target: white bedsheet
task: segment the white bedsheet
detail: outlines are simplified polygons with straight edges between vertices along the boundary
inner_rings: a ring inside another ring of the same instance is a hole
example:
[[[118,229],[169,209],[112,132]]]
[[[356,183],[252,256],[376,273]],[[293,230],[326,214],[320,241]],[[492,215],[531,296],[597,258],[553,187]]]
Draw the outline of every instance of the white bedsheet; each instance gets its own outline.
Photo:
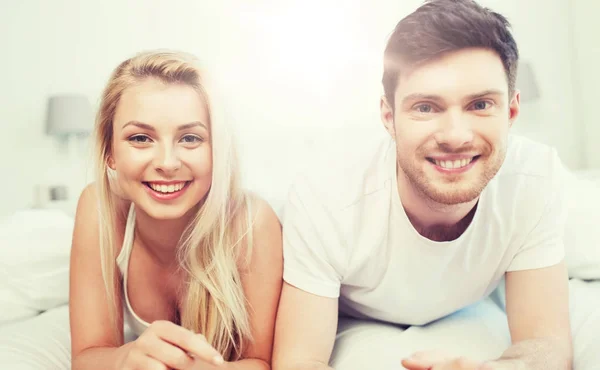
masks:
[[[69,307],[65,305],[45,312],[37,316],[0,327],[0,368],[15,370],[66,370],[71,369],[69,314]],[[130,340],[134,338],[131,330],[125,328],[126,340]]]
[[[389,370],[401,369],[400,360],[416,351],[425,350],[441,350],[445,352],[481,360],[497,358],[510,344],[510,336],[505,314],[502,308],[489,298],[453,315],[424,327],[411,327],[405,330],[395,326],[378,323],[350,320],[341,320],[336,345],[334,349],[332,365],[336,370],[362,370],[366,369]],[[586,282],[579,280],[572,280],[570,284],[571,323],[574,340],[575,370],[600,370],[600,281]]]
[[[336,370],[359,370],[372,369],[383,370],[400,369],[400,359],[417,350],[430,349],[439,349],[480,359],[496,357],[509,345],[510,339],[504,311],[491,299],[487,299],[479,303],[442,320],[425,327],[412,327],[404,331],[391,325],[353,321],[341,321],[333,362]],[[30,319],[0,327],[0,368],[15,370],[70,369],[68,306],[62,306]],[[570,284],[571,292],[571,315],[575,353],[575,370],[600,370],[600,281],[590,282],[572,280]]]
[[[432,348],[442,348],[446,350],[483,359],[496,356],[507,346],[510,340],[504,312],[489,299],[443,320],[423,328],[413,327],[405,331],[395,327],[372,323],[342,322],[334,357],[337,370],[366,369],[400,369],[399,359],[417,350]],[[68,306],[60,306],[33,317],[0,326],[0,368],[29,370],[38,369],[70,369]],[[576,370],[600,370],[600,281],[587,283],[573,279],[571,286],[572,325],[575,344]],[[20,306],[33,307],[31,315],[47,306],[33,306],[31,302],[49,302],[37,295]],[[600,170],[577,173],[581,177],[590,179],[600,184]],[[34,281],[38,276],[30,270],[22,272]],[[41,247],[40,251],[48,250],[48,243],[32,243]],[[67,301],[68,286],[64,282],[63,300]],[[58,238],[49,238],[54,242],[69,245]],[[47,292],[36,283],[30,285],[40,291]],[[59,251],[64,261],[64,253],[61,249],[49,248],[53,251]],[[54,282],[49,279],[44,286],[55,286]],[[28,316],[28,312],[22,311],[19,317]],[[27,291],[23,296],[29,298],[31,292]],[[7,307],[2,306],[3,312],[6,317]],[[64,235],[71,235],[70,226]],[[44,233],[40,238],[48,238]],[[60,281],[67,281],[61,277]]]
[[[4,369],[24,370],[45,369],[70,369],[70,340],[68,318],[68,306],[61,306],[34,317],[6,325],[0,327],[0,363]]]

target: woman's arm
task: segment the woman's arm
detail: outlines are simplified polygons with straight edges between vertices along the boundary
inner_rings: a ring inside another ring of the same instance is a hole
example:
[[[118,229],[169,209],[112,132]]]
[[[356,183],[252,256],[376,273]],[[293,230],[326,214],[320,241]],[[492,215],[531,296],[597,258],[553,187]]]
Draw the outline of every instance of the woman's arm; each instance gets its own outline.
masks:
[[[122,344],[122,315],[120,295],[116,293],[117,303],[117,327],[121,330],[116,337],[112,331],[105,288],[102,275],[100,255],[97,198],[95,185],[91,184],[84,189],[81,195],[77,206],[70,261],[70,288],[69,299],[72,357],[72,369],[112,369],[123,351],[118,349]]]
[[[222,357],[206,340],[204,336],[192,332],[168,321],[155,321],[133,342],[123,344],[123,323],[120,287],[116,285],[116,335],[110,321],[109,306],[101,268],[98,222],[97,199],[95,187],[91,184],[83,192],[78,203],[71,256],[70,283],[70,310],[72,357],[72,369],[143,369],[187,369],[200,359],[206,363],[223,363]],[[129,205],[118,199],[117,221],[118,225],[124,225],[126,210]],[[116,231],[117,243],[123,239],[123,226]]]
[[[248,303],[250,325],[254,341],[248,344],[242,356],[243,360],[225,363],[217,368],[222,369],[234,369],[247,370],[270,369],[276,315],[283,281],[283,261],[281,225],[277,216],[268,203],[263,200],[254,198],[254,203],[256,210],[253,225],[253,245],[250,262],[241,275],[243,289]],[[204,369],[213,369],[213,367],[200,367]]]

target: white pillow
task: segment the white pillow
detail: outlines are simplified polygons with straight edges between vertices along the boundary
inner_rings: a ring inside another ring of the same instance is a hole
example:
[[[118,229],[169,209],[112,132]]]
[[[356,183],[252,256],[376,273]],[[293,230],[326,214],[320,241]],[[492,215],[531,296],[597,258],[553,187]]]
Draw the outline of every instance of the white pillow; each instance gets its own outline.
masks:
[[[375,130],[371,127],[354,126],[350,128],[324,127],[319,129],[308,127],[273,127],[267,131],[251,131],[242,133],[244,140],[237,143],[242,163],[242,174],[245,186],[259,195],[269,202],[278,216],[282,217],[290,188],[299,174],[311,173],[310,168],[317,164],[341,159],[358,145],[363,145],[368,141],[381,139],[382,135],[387,135],[381,126],[380,130]],[[334,161],[329,163],[337,165]]]
[[[69,276],[69,259],[74,220],[65,213],[59,210],[32,209],[17,212],[11,216],[0,221],[0,325],[20,319],[34,316],[41,312],[68,302]]]
[[[600,172],[593,176],[593,172],[567,173],[567,185],[569,214],[565,231],[565,243],[566,261],[569,271],[569,275],[574,278],[585,279],[600,279]]]

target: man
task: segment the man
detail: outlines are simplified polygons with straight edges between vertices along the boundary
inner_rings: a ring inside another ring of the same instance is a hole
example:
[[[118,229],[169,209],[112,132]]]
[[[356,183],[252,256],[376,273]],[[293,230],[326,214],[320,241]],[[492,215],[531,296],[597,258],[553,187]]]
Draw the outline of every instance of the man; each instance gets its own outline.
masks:
[[[565,217],[560,161],[553,149],[508,134],[519,113],[519,93],[515,87],[519,51],[505,18],[469,0],[431,0],[398,23],[386,46],[383,82],[385,94],[381,101],[381,118],[389,136],[372,147],[364,145],[318,174],[302,178],[293,185],[283,219],[285,264],[284,285],[279,310],[274,353],[274,370],[328,369],[338,322],[338,310],[343,317],[374,320],[405,326],[422,326],[443,318],[488,296],[501,281],[505,281],[506,310],[512,343],[496,358],[478,359],[451,353],[423,351],[397,361],[409,369],[571,369],[572,346],[570,337],[568,283],[562,237]]]

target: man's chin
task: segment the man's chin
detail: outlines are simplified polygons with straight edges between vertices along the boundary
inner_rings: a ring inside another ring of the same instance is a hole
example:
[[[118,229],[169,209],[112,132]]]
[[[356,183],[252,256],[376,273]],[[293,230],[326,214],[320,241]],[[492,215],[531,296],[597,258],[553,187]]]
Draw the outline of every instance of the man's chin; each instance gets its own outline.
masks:
[[[480,193],[439,193],[435,194],[428,194],[428,198],[432,201],[439,204],[448,205],[457,205],[461,204],[468,203],[477,199],[480,195]]]
[[[451,184],[440,184],[428,183],[421,187],[420,192],[428,199],[436,203],[447,205],[456,205],[470,202],[478,198],[481,194],[483,188],[474,185],[466,186],[461,186],[457,183]]]
[[[439,204],[448,205],[456,205],[470,202],[478,198],[487,183],[484,179],[483,175],[478,164],[464,172],[450,173],[445,173],[437,169],[431,164],[428,161],[421,170],[411,170],[410,165],[407,170],[403,170],[413,188],[425,199]]]

